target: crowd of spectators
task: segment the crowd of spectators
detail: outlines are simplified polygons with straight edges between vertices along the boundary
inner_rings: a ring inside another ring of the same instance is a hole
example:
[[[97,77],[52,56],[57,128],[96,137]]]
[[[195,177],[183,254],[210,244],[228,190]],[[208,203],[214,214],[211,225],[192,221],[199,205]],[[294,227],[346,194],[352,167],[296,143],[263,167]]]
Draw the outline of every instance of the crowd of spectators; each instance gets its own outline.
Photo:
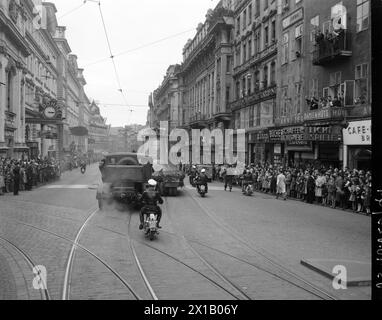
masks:
[[[252,175],[252,183],[255,191],[260,192],[277,195],[278,191],[277,181],[280,174],[285,176],[286,197],[295,199],[306,202],[310,204],[316,204],[333,208],[339,208],[345,210],[349,209],[355,212],[362,213],[370,215],[372,178],[371,171],[365,170],[351,170],[347,168],[343,170],[331,166],[327,167],[322,166],[315,168],[311,166],[305,167],[287,167],[267,165],[251,165],[246,168],[246,172]],[[227,167],[220,166],[214,169],[216,179],[227,180]],[[228,177],[235,184],[242,184],[240,177]]]
[[[59,178],[61,174],[59,163],[54,159],[49,158],[30,160],[19,160],[8,158],[0,158],[0,196],[6,193],[13,193],[14,195],[18,195],[20,191],[31,191],[33,187],[35,187],[41,184],[47,183]]]

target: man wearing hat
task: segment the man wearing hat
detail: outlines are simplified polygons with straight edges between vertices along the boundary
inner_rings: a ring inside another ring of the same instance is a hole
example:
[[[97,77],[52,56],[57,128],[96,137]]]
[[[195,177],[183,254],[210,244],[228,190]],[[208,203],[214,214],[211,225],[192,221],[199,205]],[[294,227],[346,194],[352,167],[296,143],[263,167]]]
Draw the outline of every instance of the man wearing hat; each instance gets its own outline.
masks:
[[[148,181],[148,185],[146,191],[142,194],[142,198],[141,199],[145,206],[141,209],[140,214],[140,224],[139,229],[142,230],[144,225],[144,216],[146,212],[148,209],[156,211],[158,215],[158,223],[157,228],[161,229],[160,223],[162,215],[162,211],[158,204],[163,204],[164,202],[160,195],[160,194],[156,189],[157,183],[155,180],[151,179]]]
[[[203,185],[205,186],[206,193],[208,193],[208,178],[206,174],[206,170],[204,169],[202,169],[201,172],[202,173],[198,176],[196,181],[198,190],[199,191],[200,186]]]

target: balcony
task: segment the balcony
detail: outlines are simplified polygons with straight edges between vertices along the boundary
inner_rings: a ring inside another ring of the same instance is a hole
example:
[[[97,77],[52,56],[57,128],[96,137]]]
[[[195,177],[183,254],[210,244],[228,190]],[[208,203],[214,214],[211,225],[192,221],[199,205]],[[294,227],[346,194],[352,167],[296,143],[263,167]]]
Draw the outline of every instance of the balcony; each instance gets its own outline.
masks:
[[[263,101],[271,99],[276,97],[277,90],[277,86],[274,82],[270,85],[264,86],[258,92],[257,90],[250,95],[242,96],[244,97],[238,99],[231,104],[231,111],[235,111],[244,107],[262,102]]]
[[[203,114],[199,113],[196,114],[191,116],[189,122],[190,126],[193,128],[203,128],[207,127],[207,116]]]
[[[359,118],[367,118],[371,116],[371,104],[366,104],[364,105],[357,105],[342,107],[320,108],[322,109],[308,111],[295,115],[282,116],[276,119],[276,124],[283,126],[289,125],[304,124],[305,122],[324,121],[330,121],[340,122],[344,120],[348,120]]]
[[[317,43],[313,52],[313,64],[315,65],[322,66],[331,63],[336,62],[341,59],[347,58],[352,56],[351,43],[351,33],[347,30],[341,30],[336,33],[332,33],[325,35],[321,33],[316,36],[316,41]]]

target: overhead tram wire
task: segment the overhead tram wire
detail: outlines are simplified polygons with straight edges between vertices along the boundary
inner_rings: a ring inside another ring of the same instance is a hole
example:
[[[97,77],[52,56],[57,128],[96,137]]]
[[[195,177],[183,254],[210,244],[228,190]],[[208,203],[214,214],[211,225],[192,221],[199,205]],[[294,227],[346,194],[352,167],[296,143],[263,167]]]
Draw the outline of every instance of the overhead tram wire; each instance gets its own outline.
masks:
[[[109,57],[112,61],[114,71],[116,79],[118,86],[118,90],[121,94],[125,104],[128,105],[130,104],[128,103],[122,87],[117,67],[114,59],[115,57],[112,50],[109,36],[104,17],[101,5],[101,1],[89,0],[90,1],[94,2],[98,2],[98,5],[101,19],[108,47],[110,55],[110,57]]]
[[[57,18],[60,19],[61,19],[73,13],[83,7],[89,0],[84,0],[82,4],[73,8],[62,15]],[[54,20],[45,26],[42,26],[43,28],[48,29],[57,22]],[[40,31],[41,29],[42,28],[37,28],[30,34],[33,35],[35,33]]]
[[[194,31],[194,27],[193,29],[189,29],[180,33],[175,34],[149,43],[143,45],[138,47],[121,52],[115,55],[114,54],[114,58],[119,57],[126,54],[140,50],[165,41],[170,39],[175,38],[181,35]],[[86,65],[84,66],[87,67],[92,66],[100,63],[105,61],[109,59],[111,57],[106,57],[108,58],[103,58],[93,62]]]

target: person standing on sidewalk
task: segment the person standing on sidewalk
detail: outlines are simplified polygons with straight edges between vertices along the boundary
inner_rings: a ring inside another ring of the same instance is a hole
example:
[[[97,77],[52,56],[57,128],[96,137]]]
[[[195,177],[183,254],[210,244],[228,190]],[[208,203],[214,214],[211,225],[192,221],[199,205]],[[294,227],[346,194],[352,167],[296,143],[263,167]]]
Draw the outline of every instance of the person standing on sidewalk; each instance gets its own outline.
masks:
[[[1,162],[0,163],[0,196],[4,194],[3,191],[3,190],[5,187],[5,181],[3,173],[3,168]]]
[[[284,201],[288,200],[287,199],[286,190],[286,179],[285,175],[284,175],[282,170],[279,170],[279,173],[277,177],[277,194],[276,199],[278,199],[280,195],[284,197]]]
[[[315,197],[315,189],[316,185],[314,175],[313,177],[313,172],[310,172],[308,176],[307,183],[307,203],[312,204],[313,204]]]
[[[18,163],[16,163],[13,169],[13,180],[14,184],[13,189],[14,195],[17,196],[19,195],[20,181],[21,179],[20,168]]]

